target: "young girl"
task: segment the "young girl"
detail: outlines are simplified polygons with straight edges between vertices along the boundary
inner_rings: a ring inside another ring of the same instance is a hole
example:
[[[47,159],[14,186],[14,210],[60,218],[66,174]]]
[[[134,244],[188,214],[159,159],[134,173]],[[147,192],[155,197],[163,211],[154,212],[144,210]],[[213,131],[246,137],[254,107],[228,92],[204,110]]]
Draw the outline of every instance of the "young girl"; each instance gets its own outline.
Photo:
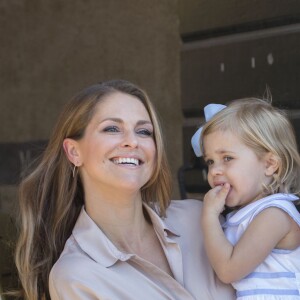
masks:
[[[263,100],[251,98],[233,101],[228,107],[221,105],[210,104],[205,109],[207,123],[197,131],[192,140],[193,147],[197,156],[202,155],[208,166],[208,181],[212,189],[205,195],[201,221],[203,226],[205,247],[210,261],[217,275],[223,282],[231,283],[236,290],[237,299],[282,299],[287,300],[300,299],[300,215],[295,206],[300,190],[300,159],[292,126],[283,112],[275,108],[269,103]],[[226,216],[226,221],[221,228],[219,217],[225,206],[235,209]]]

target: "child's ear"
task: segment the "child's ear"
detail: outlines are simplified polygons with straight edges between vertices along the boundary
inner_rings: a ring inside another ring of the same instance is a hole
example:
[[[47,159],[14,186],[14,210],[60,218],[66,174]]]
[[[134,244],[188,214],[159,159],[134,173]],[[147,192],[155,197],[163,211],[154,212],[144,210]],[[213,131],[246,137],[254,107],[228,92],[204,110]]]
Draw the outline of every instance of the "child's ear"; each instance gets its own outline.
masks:
[[[274,154],[270,152],[268,152],[265,157],[265,167],[266,165],[265,171],[265,175],[267,176],[271,176],[279,169],[280,163],[280,159]]]
[[[74,140],[69,138],[66,138],[63,142],[63,147],[66,154],[70,162],[77,166],[81,165],[80,160],[80,154],[79,147],[77,141]]]

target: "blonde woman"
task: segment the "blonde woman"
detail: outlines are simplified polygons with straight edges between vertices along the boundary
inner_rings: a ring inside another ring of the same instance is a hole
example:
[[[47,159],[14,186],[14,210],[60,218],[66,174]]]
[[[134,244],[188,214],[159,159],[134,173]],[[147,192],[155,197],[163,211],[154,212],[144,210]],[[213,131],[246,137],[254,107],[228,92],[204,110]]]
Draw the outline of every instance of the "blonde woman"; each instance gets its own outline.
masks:
[[[300,215],[294,204],[299,200],[300,186],[300,158],[293,129],[289,121],[283,112],[273,107],[269,102],[259,99],[244,99],[231,102],[228,107],[214,104],[207,106],[205,110],[208,121],[196,134],[193,139],[194,150],[198,156],[202,155],[208,166],[208,181],[212,189],[205,196],[201,219],[206,250],[210,261],[219,278],[226,283],[232,283],[236,291],[237,299],[250,300],[293,300],[300,299]],[[219,216],[225,205],[233,209],[228,215],[222,229],[219,220]]]
[[[16,257],[24,299],[30,300],[47,299],[57,300],[118,299],[157,299],[208,299],[233,300],[232,288],[216,279],[207,259],[199,233],[201,202],[196,200],[170,201],[170,176],[160,128],[156,114],[145,92],[131,83],[123,80],[114,80],[94,85],[83,90],[66,106],[60,117],[41,161],[37,167],[20,185],[20,235],[17,246]]]

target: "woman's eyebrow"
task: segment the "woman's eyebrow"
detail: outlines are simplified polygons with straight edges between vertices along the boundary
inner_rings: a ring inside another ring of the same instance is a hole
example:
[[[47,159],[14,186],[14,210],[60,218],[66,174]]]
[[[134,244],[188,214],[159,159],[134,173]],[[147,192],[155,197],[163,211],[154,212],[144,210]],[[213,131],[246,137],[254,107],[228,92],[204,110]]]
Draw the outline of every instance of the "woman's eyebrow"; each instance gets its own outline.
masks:
[[[123,123],[125,122],[121,119],[119,118],[110,117],[106,118],[98,122],[98,124],[99,124],[106,121],[112,121],[118,123]],[[152,122],[148,120],[140,120],[135,124],[139,125],[143,125],[148,124],[152,125]]]
[[[112,121],[118,123],[123,123],[123,120],[119,118],[109,117],[104,119],[103,119],[98,122],[99,124],[106,121]]]
[[[139,120],[137,123],[137,125],[143,125],[147,124],[152,125],[152,122],[147,120]]]

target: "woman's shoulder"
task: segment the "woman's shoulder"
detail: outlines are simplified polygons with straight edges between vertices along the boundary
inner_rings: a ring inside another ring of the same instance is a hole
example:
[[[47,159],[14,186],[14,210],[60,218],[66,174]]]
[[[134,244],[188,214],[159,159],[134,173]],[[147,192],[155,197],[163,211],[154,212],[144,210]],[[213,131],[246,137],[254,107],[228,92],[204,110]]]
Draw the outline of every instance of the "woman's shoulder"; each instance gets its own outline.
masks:
[[[188,224],[189,223],[195,222],[199,223],[201,213],[202,205],[202,201],[194,199],[185,199],[183,200],[172,200],[166,212],[166,220],[172,221],[174,220],[175,222],[179,220],[184,221]]]
[[[103,292],[103,283],[101,286],[101,282],[106,280],[107,269],[103,266],[95,262],[84,253],[81,253],[78,249],[75,251],[62,252],[62,254],[52,268],[49,277],[49,288],[51,299],[91,299],[90,297],[98,295],[100,296],[100,292]]]
[[[186,211],[189,210],[200,209],[201,211],[202,206],[202,202],[201,200],[193,199],[184,199],[182,200],[171,200],[170,206],[169,206],[168,210]]]
[[[82,297],[84,293],[94,294],[96,289],[95,282],[100,279],[105,280],[106,268],[99,263],[96,262],[80,249],[79,245],[74,240],[71,236],[67,242],[64,250],[61,255],[52,268],[49,275],[49,288],[51,296],[51,299],[79,299],[79,294],[81,295],[80,299],[91,299],[88,297]]]
[[[67,241],[64,249],[62,253],[59,258],[53,266],[50,273],[50,277],[56,278],[56,281],[63,280],[72,277],[72,274],[83,274],[87,268],[90,268],[89,263],[90,265],[91,260],[81,249],[73,238],[72,235]]]

